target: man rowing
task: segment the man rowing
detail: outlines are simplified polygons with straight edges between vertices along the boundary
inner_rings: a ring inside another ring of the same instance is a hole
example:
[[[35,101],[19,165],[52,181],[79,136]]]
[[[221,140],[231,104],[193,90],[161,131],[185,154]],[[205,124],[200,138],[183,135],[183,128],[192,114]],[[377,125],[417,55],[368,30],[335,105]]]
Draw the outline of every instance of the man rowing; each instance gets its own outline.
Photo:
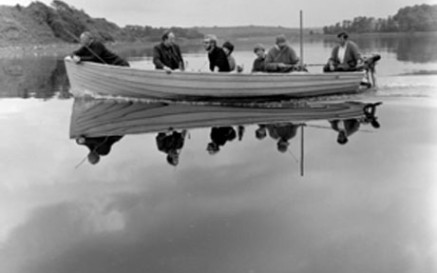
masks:
[[[175,34],[171,31],[165,31],[161,38],[161,43],[155,46],[153,50],[153,62],[155,66],[155,69],[162,69],[167,71],[174,70],[178,69],[182,71],[184,70],[184,61],[182,57],[181,51],[179,47],[175,42]]]

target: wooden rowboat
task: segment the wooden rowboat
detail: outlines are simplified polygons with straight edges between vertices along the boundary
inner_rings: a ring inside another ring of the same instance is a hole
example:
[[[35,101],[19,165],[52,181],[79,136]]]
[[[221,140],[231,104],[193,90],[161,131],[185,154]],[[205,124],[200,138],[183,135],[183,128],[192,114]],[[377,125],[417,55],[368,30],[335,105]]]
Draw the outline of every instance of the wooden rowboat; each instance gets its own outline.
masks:
[[[159,132],[166,131],[170,129],[188,129],[218,126],[228,126],[275,123],[280,122],[305,123],[309,121],[319,120],[358,119],[365,117],[364,106],[369,105],[361,102],[345,102],[337,103],[331,102],[293,103],[283,104],[279,107],[250,106],[226,106],[178,104],[159,102],[137,102],[125,100],[90,99],[76,98],[73,105],[70,127],[70,138],[77,138],[81,136],[88,137],[98,137],[112,135],[122,135]]]
[[[149,70],[107,65],[87,62],[76,64],[67,56],[65,62],[67,72],[71,87],[71,91],[76,98],[88,94],[152,99],[200,101],[220,100],[255,101],[276,100],[348,93],[357,93],[360,88],[360,83],[366,72],[320,73],[297,72],[289,73],[226,73],[176,72],[168,73],[162,70]]]

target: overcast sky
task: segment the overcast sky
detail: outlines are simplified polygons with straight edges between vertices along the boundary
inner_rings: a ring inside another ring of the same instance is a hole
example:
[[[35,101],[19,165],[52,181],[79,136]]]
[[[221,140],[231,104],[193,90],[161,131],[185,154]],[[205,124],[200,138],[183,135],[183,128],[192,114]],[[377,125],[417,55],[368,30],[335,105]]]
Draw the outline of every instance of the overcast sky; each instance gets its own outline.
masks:
[[[385,18],[396,13],[399,8],[419,4],[437,4],[437,0],[314,0],[221,0],[217,1],[201,0],[92,0],[66,0],[65,2],[78,9],[82,9],[92,17],[102,17],[123,27],[128,24],[135,25],[147,25],[159,27],[179,26],[183,27],[198,26],[224,26],[247,25],[262,25],[292,27],[299,27],[299,10],[304,10],[304,27],[319,27],[336,23],[345,19],[351,19],[358,16]],[[14,5],[18,3],[25,6],[32,2],[31,0],[0,0],[1,5]],[[41,0],[39,1],[49,5],[53,0]]]

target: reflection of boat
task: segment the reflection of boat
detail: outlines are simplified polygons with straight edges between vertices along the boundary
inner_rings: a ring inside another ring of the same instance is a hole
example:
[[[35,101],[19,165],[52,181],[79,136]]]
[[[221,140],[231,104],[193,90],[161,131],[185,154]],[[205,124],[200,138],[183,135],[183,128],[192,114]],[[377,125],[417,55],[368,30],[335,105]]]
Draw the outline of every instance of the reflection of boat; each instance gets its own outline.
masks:
[[[324,120],[358,118],[365,116],[364,109],[366,103],[356,102],[312,102],[286,103],[274,107],[266,105],[250,106],[225,106],[178,104],[170,104],[162,102],[136,102],[123,100],[87,99],[75,99],[71,118],[70,137],[75,138],[80,136],[93,137],[112,135],[122,135],[165,131],[170,128],[177,129],[185,129],[218,126],[281,122],[303,123],[312,120]]]
[[[71,92],[77,97],[90,93],[94,94],[116,96],[173,100],[209,100],[213,99],[232,100],[275,100],[293,97],[293,98],[336,94],[343,93],[356,93],[359,89],[360,83],[366,72],[328,73],[308,73],[304,72],[282,73],[212,73],[190,72],[175,72],[167,73],[162,70],[148,70],[106,65],[94,63],[84,63],[77,65],[67,56],[65,63],[71,86]]]

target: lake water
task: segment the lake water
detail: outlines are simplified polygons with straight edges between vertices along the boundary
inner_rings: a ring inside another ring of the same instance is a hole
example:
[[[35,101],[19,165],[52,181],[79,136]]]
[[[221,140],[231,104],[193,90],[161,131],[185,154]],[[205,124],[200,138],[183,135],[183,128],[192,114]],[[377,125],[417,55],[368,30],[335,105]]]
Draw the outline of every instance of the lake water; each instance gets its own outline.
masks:
[[[70,138],[70,132],[78,129],[71,120],[85,106],[71,97],[61,56],[6,56],[0,60],[0,125],[3,129],[0,138],[0,272],[14,273],[127,272],[225,272],[229,273],[352,272],[383,272],[428,273],[437,272],[437,156],[437,36],[433,35],[352,37],[366,53],[379,53],[382,57],[377,67],[378,91],[354,96],[339,96],[323,99],[331,102],[354,101],[384,103],[376,109],[380,129],[363,123],[344,146],[337,143],[337,134],[324,119],[306,122],[303,139],[300,126],[285,152],[279,152],[276,141],[268,135],[262,139],[256,138],[257,124],[250,123],[240,127],[234,126],[234,139],[221,146],[219,152],[211,154],[207,151],[211,130],[207,123],[187,131],[177,166],[169,164],[164,153],[157,149],[157,132],[128,134],[117,140],[96,165],[86,160],[89,149]],[[326,61],[334,41],[311,38],[305,39],[304,61],[309,64],[320,64]],[[251,48],[257,41],[270,45],[269,39],[235,41],[235,59],[248,70],[254,57]],[[200,44],[182,47],[190,70],[204,70],[206,58]],[[148,67],[151,50],[120,51],[135,67]],[[310,71],[320,71],[321,66],[311,66]],[[299,45],[292,39],[292,45],[299,52]],[[105,117],[104,111],[95,117]]]

